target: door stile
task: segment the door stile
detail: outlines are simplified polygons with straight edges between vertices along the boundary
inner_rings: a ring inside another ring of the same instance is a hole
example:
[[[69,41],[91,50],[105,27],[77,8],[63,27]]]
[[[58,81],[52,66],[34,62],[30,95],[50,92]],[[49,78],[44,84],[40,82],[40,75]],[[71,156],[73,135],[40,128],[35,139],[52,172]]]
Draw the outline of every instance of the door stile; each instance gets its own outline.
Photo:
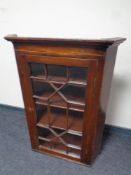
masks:
[[[85,109],[83,125],[83,136],[82,147],[81,160],[83,163],[87,163],[87,156],[89,159],[90,162],[90,155],[92,147],[91,141],[92,143],[92,138],[90,137],[94,131],[94,127],[95,123],[92,122],[94,117],[94,108],[95,100],[94,96],[96,92],[94,91],[96,91],[95,87],[96,79],[97,61],[93,61],[92,59],[90,66],[88,67],[89,73],[88,71],[88,76],[87,78],[88,84],[86,92],[86,100],[85,105],[86,103]]]
[[[31,143],[32,149],[38,149],[38,137],[36,125],[36,120],[35,107],[34,103],[32,99],[32,88],[30,83],[29,76],[28,64],[26,60],[26,56],[24,55],[22,55],[16,52],[16,58],[18,69],[20,80],[21,86],[23,97],[24,103],[26,114],[27,121],[28,127]]]

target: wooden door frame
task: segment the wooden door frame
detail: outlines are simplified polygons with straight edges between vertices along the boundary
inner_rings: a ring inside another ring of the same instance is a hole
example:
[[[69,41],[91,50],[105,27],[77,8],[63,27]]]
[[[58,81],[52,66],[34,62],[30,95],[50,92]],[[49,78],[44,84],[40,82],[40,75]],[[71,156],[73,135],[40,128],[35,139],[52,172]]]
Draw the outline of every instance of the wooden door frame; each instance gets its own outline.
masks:
[[[19,74],[21,78],[21,84],[23,95],[25,106],[27,117],[27,121],[29,130],[32,149],[37,150],[39,149],[38,136],[36,125],[37,121],[36,122],[37,117],[35,109],[36,109],[35,104],[32,97],[33,93],[32,90],[31,81],[29,77],[29,68],[28,64],[31,63],[52,64],[57,65],[70,66],[87,68],[88,70],[88,76],[87,78],[88,84],[86,88],[87,93],[86,96],[86,105],[85,110],[87,107],[87,109],[84,113],[83,127],[82,144],[81,161],[86,164],[86,157],[88,153],[88,149],[89,147],[87,144],[87,134],[91,132],[92,131],[87,128],[89,127],[89,123],[91,120],[93,113],[93,108],[92,106],[94,102],[94,98],[93,97],[92,99],[90,94],[94,94],[94,80],[96,77],[96,65],[98,61],[94,58],[88,59],[62,57],[46,56],[32,55],[22,54],[16,53],[16,55],[18,67]],[[26,99],[27,95],[28,93],[28,99],[27,97]]]

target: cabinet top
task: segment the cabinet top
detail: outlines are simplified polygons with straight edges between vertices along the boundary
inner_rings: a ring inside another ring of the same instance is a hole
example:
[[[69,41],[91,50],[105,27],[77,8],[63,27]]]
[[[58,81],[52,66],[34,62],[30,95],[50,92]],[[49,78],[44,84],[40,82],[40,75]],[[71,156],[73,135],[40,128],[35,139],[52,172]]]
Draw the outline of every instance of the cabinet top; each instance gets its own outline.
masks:
[[[127,39],[125,38],[118,37],[114,38],[110,38],[96,39],[71,39],[55,38],[41,38],[25,37],[19,37],[16,35],[7,35],[5,38],[5,39],[14,43],[20,43],[39,44],[57,45],[64,45],[81,46],[102,46],[107,47],[111,45],[118,45]]]

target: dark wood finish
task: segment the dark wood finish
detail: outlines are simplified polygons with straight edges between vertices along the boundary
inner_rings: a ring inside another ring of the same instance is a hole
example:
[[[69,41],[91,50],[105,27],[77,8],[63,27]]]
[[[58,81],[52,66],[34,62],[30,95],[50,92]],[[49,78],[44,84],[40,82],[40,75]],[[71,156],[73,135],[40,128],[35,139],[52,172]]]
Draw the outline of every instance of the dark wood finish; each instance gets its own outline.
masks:
[[[82,119],[81,121],[82,116],[80,115],[78,116],[69,114],[69,119],[68,123],[69,121],[68,125],[69,125],[68,133],[73,133],[71,134],[82,136]],[[51,124],[52,128],[58,128],[60,129],[65,130],[67,129],[66,124],[66,114],[60,114],[53,112],[51,114]],[[46,111],[45,113],[41,118],[39,122],[38,121],[37,126],[42,127],[44,128],[49,127],[48,120],[48,114]]]
[[[114,38],[110,39],[88,40],[62,39],[34,38],[30,38],[18,37],[15,35],[5,36],[5,39],[12,42],[14,46],[20,79],[23,95],[30,137],[31,141],[32,149],[37,152],[44,153],[75,162],[83,164],[92,164],[99,153],[101,149],[101,144],[108,100],[115,62],[118,45],[123,42],[126,38]]]

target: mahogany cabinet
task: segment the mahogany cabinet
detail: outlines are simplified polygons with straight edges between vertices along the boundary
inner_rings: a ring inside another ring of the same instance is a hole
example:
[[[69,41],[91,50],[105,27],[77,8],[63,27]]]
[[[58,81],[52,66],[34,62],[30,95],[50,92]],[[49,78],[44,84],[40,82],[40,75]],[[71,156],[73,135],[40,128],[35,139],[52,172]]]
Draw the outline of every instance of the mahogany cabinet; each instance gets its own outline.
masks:
[[[20,79],[27,119],[28,126],[32,148],[32,150],[72,161],[83,164],[92,164],[96,157],[99,153],[101,148],[102,138],[108,100],[112,77],[118,45],[126,39],[124,38],[103,39],[97,40],[85,40],[63,39],[34,38],[18,37],[16,35],[9,35],[5,37],[5,39],[12,42],[14,46],[16,58]]]

